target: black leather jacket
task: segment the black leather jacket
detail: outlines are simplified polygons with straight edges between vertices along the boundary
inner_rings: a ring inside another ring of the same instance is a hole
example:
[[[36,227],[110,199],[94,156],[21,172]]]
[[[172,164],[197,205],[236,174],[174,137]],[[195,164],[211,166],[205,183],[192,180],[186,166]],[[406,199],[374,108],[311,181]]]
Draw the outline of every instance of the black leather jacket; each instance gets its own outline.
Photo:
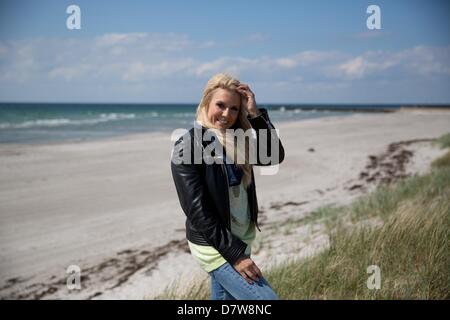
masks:
[[[198,164],[194,164],[194,148],[204,148],[212,141],[202,141],[202,135],[207,129],[201,126],[201,130],[193,128],[174,143],[171,165],[172,174],[181,206],[187,217],[186,222],[186,238],[193,243],[201,245],[210,245],[217,249],[226,260],[232,265],[244,254],[247,245],[231,233],[229,198],[228,191],[228,181],[224,165],[216,163],[206,164],[202,161]],[[267,129],[268,134],[267,155],[271,155],[271,144],[279,143],[279,158],[267,164],[261,164],[258,153],[257,165],[274,165],[280,163],[284,160],[284,149],[278,136],[270,135],[270,129],[274,129],[266,109],[260,108],[261,114],[254,118],[247,118],[255,131],[259,140],[259,129]],[[252,220],[258,229],[258,207],[253,170],[252,172],[252,181],[247,188],[249,205]],[[190,164],[173,162],[174,156],[182,157],[184,152],[191,152]],[[197,135],[194,135],[194,130],[199,130]]]

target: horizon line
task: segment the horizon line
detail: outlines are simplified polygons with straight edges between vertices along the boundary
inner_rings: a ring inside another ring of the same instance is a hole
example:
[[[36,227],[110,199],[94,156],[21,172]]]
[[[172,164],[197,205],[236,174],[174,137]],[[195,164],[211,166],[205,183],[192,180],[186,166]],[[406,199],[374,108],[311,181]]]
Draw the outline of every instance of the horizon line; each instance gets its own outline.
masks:
[[[364,102],[260,102],[256,105],[394,105],[417,106],[424,106],[422,105],[431,106],[450,106],[450,102],[440,102],[438,103],[428,102]],[[85,101],[81,102],[41,101],[0,101],[0,104],[81,104],[97,104],[120,105],[126,104],[135,105],[152,105],[156,104],[165,105],[172,105],[176,104],[181,105],[194,105],[199,103],[197,102],[93,102]]]

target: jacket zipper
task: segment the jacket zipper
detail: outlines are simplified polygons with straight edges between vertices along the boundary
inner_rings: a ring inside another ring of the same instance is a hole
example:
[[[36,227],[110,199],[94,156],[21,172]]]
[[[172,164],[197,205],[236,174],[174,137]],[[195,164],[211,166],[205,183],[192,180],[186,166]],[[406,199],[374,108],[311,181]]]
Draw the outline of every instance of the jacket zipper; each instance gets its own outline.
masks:
[[[230,207],[229,200],[230,202],[229,195],[229,191],[228,176],[227,172],[224,166],[224,164],[221,164],[222,171],[224,172],[226,179],[226,184],[227,186],[226,191],[227,207],[228,217],[227,215],[228,221],[228,225],[230,232],[231,230],[231,219],[230,214],[231,216]]]
[[[259,208],[257,206],[257,202],[255,197],[256,193],[256,188],[255,184],[253,171],[252,170],[252,175],[251,177],[253,181],[252,180],[253,188],[252,197],[253,209],[251,212],[251,216],[255,225],[255,226],[260,233],[261,231],[261,230],[258,224],[257,213],[255,214],[254,212],[259,210]],[[255,207],[256,205],[256,209]]]

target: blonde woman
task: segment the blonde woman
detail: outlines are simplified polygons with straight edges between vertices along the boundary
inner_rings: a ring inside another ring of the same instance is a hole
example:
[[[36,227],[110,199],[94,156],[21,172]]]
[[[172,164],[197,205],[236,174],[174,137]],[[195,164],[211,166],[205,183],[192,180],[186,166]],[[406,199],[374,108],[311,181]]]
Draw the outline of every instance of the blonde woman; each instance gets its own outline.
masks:
[[[210,274],[211,282],[211,298],[215,300],[241,300],[278,299],[276,294],[263,276],[260,269],[251,258],[251,245],[254,240],[258,226],[258,208],[253,169],[253,165],[273,165],[281,163],[284,158],[284,149],[269,119],[267,110],[257,108],[254,95],[249,86],[226,74],[219,74],[212,77],[208,82],[197,110],[197,116],[194,128],[175,142],[171,165],[172,173],[181,207],[186,215],[186,235],[191,253],[203,269]],[[232,137],[233,131],[241,128],[246,132],[253,129],[255,143],[237,144]],[[213,143],[220,143],[224,152],[211,152],[213,159],[222,161],[205,161],[204,152]],[[262,164],[259,153],[262,150],[270,154],[270,162]],[[252,164],[250,154],[256,150],[256,161]],[[205,139],[205,131],[214,132],[210,139]],[[197,154],[202,154],[202,159],[194,159]]]

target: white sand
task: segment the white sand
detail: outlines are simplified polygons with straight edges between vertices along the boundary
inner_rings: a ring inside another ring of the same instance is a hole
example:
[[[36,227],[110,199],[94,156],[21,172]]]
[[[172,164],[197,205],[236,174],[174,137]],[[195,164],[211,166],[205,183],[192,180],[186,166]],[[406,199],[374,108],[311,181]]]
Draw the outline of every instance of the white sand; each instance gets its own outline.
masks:
[[[163,134],[147,134],[93,142],[40,145],[0,145],[0,297],[35,298],[88,298],[98,291],[100,299],[118,298],[137,299],[154,296],[174,280],[205,276],[189,255],[180,249],[164,247],[169,241],[184,239],[184,218],[178,202],[170,171],[170,156],[172,144],[170,136]],[[346,204],[362,193],[348,190],[368,162],[368,156],[382,153],[390,143],[405,140],[435,138],[450,131],[450,112],[422,112],[379,114],[363,114],[341,117],[334,117],[278,124],[287,156],[276,176],[256,176],[259,203],[269,224],[281,224],[284,219],[300,216],[317,207],[330,203]],[[254,258],[263,265],[296,254],[304,257],[317,249],[309,243],[323,246],[326,242],[319,230],[305,231],[318,241],[299,243],[297,233],[297,247],[287,254],[282,236],[274,237],[271,251],[259,252]],[[406,148],[415,152],[407,168],[410,173],[427,171],[432,160],[445,152],[429,143],[416,143]],[[76,263],[89,278],[82,282],[82,290],[69,292],[65,285],[66,267]],[[152,253],[159,246],[159,258],[144,260],[142,265],[127,273],[125,269],[148,256],[142,249]],[[273,204],[282,204],[289,201],[308,202],[300,206],[284,206],[281,210],[269,209]],[[110,290],[124,273],[128,275],[120,286]],[[114,258],[108,266],[100,268],[99,264]],[[124,250],[137,250],[132,253],[117,255]]]

